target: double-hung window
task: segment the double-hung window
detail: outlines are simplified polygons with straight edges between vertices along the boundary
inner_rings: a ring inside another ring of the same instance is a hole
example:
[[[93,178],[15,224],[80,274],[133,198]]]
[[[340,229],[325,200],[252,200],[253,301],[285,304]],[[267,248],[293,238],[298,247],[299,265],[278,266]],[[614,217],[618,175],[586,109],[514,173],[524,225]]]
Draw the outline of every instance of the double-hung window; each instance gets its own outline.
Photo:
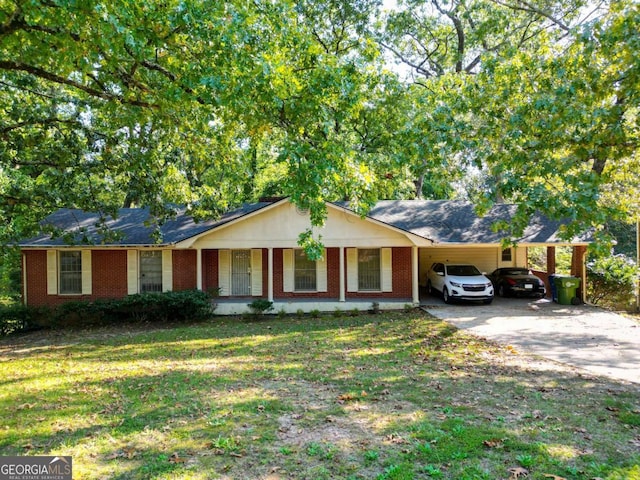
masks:
[[[317,287],[317,271],[316,262],[308,258],[303,250],[296,249],[294,252],[294,284],[295,291],[316,291]]]
[[[346,248],[347,286],[347,292],[393,292],[392,259],[392,248],[386,247],[381,248]]]
[[[298,292],[304,293],[315,292],[327,292],[328,288],[327,281],[327,269],[326,250],[320,259],[316,260],[310,260],[306,255],[302,249],[284,249],[282,253],[283,265],[283,292]]]
[[[46,259],[47,279],[47,295],[91,295],[92,291],[92,272],[91,268],[92,260],[92,252],[89,250],[52,250],[47,250]]]
[[[381,291],[381,268],[380,249],[358,249],[358,291]]]
[[[59,254],[59,294],[82,294],[82,258],[81,251],[61,251]]]

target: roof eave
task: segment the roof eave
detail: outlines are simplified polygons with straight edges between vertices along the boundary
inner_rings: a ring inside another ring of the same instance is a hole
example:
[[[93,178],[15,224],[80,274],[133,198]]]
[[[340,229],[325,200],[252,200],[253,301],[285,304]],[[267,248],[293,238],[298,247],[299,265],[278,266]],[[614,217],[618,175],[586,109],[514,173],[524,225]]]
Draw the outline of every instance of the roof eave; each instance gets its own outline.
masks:
[[[422,236],[413,232],[409,231],[379,220],[368,215],[367,214],[364,218],[372,223],[385,227],[404,235],[412,241],[417,246],[429,246],[439,243],[430,238]],[[357,217],[362,218],[355,211],[347,207],[331,202],[326,203],[334,208],[335,208]]]

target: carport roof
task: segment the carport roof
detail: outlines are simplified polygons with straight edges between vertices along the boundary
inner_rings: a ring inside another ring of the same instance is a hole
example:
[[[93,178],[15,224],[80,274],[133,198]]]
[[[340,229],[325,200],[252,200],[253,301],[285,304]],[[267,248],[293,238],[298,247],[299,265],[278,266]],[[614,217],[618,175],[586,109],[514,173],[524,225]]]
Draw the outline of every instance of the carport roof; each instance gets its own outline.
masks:
[[[493,225],[499,221],[511,223],[516,214],[517,206],[512,204],[497,204],[483,217],[477,216],[472,203],[463,201],[437,200],[389,200],[378,202],[368,213],[369,217],[430,240],[437,244],[498,244],[506,237],[504,232],[494,231]],[[590,238],[575,238],[570,241],[562,238],[560,233],[563,222],[553,220],[536,213],[520,238],[514,239],[517,243],[532,244],[586,244],[590,242]],[[347,202],[341,202],[337,204],[348,208]]]
[[[216,220],[196,222],[185,208],[176,208],[174,217],[163,223],[158,223],[147,208],[119,209],[115,217],[104,217],[97,213],[73,209],[61,209],[45,218],[42,224],[48,232],[19,243],[21,247],[32,248],[56,247],[79,244],[120,246],[171,245],[202,234],[234,221],[274,204],[274,202],[257,202],[229,211]],[[497,221],[511,222],[518,206],[498,203],[482,218],[476,214],[472,203],[460,201],[432,200],[388,200],[379,202],[368,212],[368,218],[427,239],[436,244],[499,244],[505,237],[504,233],[494,231],[492,227]],[[515,241],[526,244],[587,244],[590,240],[586,238],[575,238],[570,243],[560,237],[561,222],[551,220],[540,215],[535,215],[525,230],[523,236]],[[334,202],[334,206],[349,209],[349,202]],[[276,203],[289,200],[280,198]]]

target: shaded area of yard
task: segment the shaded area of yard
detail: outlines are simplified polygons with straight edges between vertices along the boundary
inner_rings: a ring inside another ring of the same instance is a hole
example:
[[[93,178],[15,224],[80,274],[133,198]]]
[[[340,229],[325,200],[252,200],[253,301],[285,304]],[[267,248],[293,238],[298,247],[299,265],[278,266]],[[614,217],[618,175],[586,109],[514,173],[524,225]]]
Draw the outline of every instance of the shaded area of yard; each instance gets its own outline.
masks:
[[[472,337],[423,313],[396,313],[355,317],[293,318],[253,321],[222,319],[188,326],[106,329],[88,331],[36,333],[0,342],[0,455],[72,454],[76,478],[142,478],[201,479],[218,478],[321,479],[325,478],[382,479],[440,478],[463,479],[542,478],[640,478],[640,404],[637,386],[581,376]]]

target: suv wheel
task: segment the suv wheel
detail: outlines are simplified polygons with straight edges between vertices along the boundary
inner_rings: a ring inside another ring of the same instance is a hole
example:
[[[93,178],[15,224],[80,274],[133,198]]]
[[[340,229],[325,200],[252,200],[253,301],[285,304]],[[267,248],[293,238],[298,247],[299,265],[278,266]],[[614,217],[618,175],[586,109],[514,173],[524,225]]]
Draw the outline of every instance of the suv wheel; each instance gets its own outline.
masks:
[[[449,295],[449,293],[447,287],[444,287],[443,290],[443,299],[446,304],[450,304],[451,302],[451,298]]]

